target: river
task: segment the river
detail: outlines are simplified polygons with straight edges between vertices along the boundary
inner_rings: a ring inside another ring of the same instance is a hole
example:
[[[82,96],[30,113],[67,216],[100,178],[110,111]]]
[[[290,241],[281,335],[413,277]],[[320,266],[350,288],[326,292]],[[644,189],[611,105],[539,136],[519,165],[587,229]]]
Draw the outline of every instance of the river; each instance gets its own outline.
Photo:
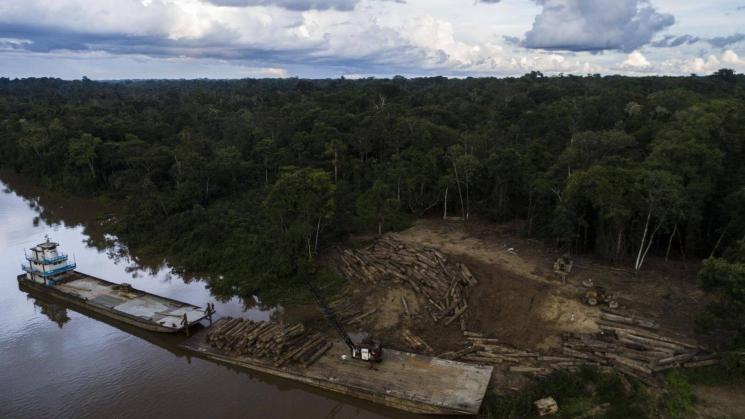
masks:
[[[176,347],[184,337],[155,334],[93,318],[20,291],[15,277],[21,272],[24,250],[44,240],[45,234],[60,243],[63,251],[74,256],[80,271],[115,282],[127,282],[139,289],[200,305],[214,303],[219,315],[265,320],[281,309],[263,307],[255,301],[244,302],[237,298],[220,302],[212,296],[202,280],[175,275],[165,261],[143,260],[132,255],[107,234],[98,217],[103,213],[96,203],[49,194],[4,174],[0,187],[0,418],[32,418],[51,417],[74,418],[291,418],[403,418],[411,415],[261,374],[242,371],[190,356]]]

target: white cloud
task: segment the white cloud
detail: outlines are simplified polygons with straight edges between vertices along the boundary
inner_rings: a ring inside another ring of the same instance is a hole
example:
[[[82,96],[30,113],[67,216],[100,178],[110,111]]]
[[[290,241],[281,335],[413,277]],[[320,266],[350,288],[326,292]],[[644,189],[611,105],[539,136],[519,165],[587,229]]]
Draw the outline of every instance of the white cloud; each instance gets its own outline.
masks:
[[[708,75],[713,73],[722,68],[729,68],[739,72],[745,72],[745,59],[741,58],[734,50],[727,50],[720,55],[710,54],[705,56],[688,58],[690,57],[681,56],[668,59],[662,62],[658,67],[654,68],[654,72],[662,74],[678,74],[685,75],[689,74]]]
[[[657,12],[647,0],[618,0],[608,1],[586,0],[534,0],[543,7],[542,12],[536,17],[531,30],[525,34],[523,45],[530,48],[584,51],[616,50],[631,51],[650,42],[657,33],[673,24],[675,20],[672,15]]]
[[[701,73],[716,64],[700,46],[683,42],[676,47],[640,49],[672,21],[671,15],[657,11],[648,0],[504,0],[500,1],[448,0],[309,0],[23,0],[0,0],[0,67],[9,75],[37,74],[43,68],[56,75],[55,54],[62,54],[70,70],[75,62],[90,76],[106,77],[95,70],[95,61],[112,74],[129,74],[130,70],[112,71],[109,64],[119,57],[135,74],[137,63],[142,63],[142,77],[147,77],[153,68],[156,74],[175,68],[172,59],[184,59],[179,64],[226,76],[266,75],[337,76],[342,74],[369,75],[518,75],[535,70],[547,73],[655,73],[685,74],[698,67]],[[715,58],[721,65],[743,68],[737,44]],[[48,57],[46,66],[25,69],[14,63],[24,52],[36,64]],[[505,41],[505,36],[518,37],[527,33],[521,45]],[[707,33],[696,33],[701,39],[724,35],[712,29]],[[216,65],[214,72],[206,66],[211,59]],[[229,8],[215,3],[234,5]]]
[[[621,64],[621,68],[636,71],[646,70],[651,68],[651,63],[647,59],[640,51],[636,50],[629,54],[626,60]]]
[[[330,9],[343,10],[352,10],[358,4],[360,0],[205,0],[210,3],[221,6],[239,7],[252,6],[273,6],[293,10],[326,10]]]
[[[549,74],[567,73],[584,74],[592,74],[600,72],[604,69],[602,66],[592,64],[586,61],[568,59],[563,55],[555,53],[536,53],[523,56],[513,62],[514,68],[519,69],[524,72],[528,72],[534,70]]]
[[[24,48],[32,43],[31,41],[26,39],[10,38],[0,38],[0,50],[12,50]]]
[[[721,67],[721,62],[713,55],[709,55],[708,57],[704,58],[699,57],[691,60],[684,64],[682,68],[686,73],[705,74],[711,73],[715,71]]]
[[[727,64],[740,67],[745,67],[745,59],[739,57],[733,50],[728,50],[723,53],[722,57],[722,61]]]

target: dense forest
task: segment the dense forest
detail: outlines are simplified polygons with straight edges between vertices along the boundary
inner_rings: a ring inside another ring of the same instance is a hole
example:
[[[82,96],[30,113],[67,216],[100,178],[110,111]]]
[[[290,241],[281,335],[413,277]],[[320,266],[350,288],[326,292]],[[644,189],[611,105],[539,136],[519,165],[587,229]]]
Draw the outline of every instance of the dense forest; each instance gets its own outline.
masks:
[[[295,280],[324,272],[315,265],[318,253],[353,232],[377,233],[403,227],[416,217],[477,217],[499,222],[521,219],[525,235],[544,239],[569,252],[587,253],[640,270],[650,256],[672,259],[707,259],[700,274],[704,285],[725,295],[709,320],[745,332],[745,76],[722,70],[705,77],[544,76],[537,71],[518,78],[448,78],[335,80],[135,81],[103,82],[48,79],[0,80],[0,164],[48,188],[106,200],[120,206],[115,233],[130,246],[166,253],[184,270],[211,273],[211,286],[220,294],[272,293]]]

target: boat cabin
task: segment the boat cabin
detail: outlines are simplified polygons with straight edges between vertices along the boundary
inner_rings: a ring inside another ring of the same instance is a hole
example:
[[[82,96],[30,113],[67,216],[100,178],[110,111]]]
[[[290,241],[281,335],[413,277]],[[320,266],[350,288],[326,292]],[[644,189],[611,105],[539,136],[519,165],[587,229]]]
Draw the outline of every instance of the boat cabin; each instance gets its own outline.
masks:
[[[210,323],[215,310],[210,303],[205,309],[180,301],[167,298],[136,289],[125,283],[114,283],[76,271],[76,263],[58,250],[59,245],[46,237],[46,241],[35,246],[25,253],[27,263],[21,265],[25,273],[16,277],[21,287],[55,297],[75,306],[139,327],[153,331],[171,333],[182,330],[189,334],[189,327],[208,317]]]
[[[48,236],[46,236],[46,241],[35,246],[30,249],[30,254],[26,253],[25,258],[28,264],[23,264],[22,268],[26,273],[27,279],[39,284],[46,285],[56,285],[58,279],[76,268],[76,263],[69,261],[69,256],[58,251],[59,243],[51,242]]]

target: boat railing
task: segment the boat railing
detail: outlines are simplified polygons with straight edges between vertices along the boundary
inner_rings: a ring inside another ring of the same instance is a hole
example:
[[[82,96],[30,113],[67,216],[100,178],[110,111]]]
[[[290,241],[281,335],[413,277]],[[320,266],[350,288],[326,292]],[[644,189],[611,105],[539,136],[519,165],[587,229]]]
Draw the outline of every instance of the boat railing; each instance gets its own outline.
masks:
[[[57,275],[63,273],[68,272],[76,268],[76,263],[72,263],[56,269],[44,271],[39,270],[27,265],[22,264],[21,266],[24,271],[33,274],[39,275],[45,277]]]
[[[30,256],[27,255],[26,258],[27,261],[32,262],[44,264],[54,264],[68,259],[68,255],[66,254],[62,254],[62,253],[57,256],[53,258],[49,259],[45,258],[37,258]]]

